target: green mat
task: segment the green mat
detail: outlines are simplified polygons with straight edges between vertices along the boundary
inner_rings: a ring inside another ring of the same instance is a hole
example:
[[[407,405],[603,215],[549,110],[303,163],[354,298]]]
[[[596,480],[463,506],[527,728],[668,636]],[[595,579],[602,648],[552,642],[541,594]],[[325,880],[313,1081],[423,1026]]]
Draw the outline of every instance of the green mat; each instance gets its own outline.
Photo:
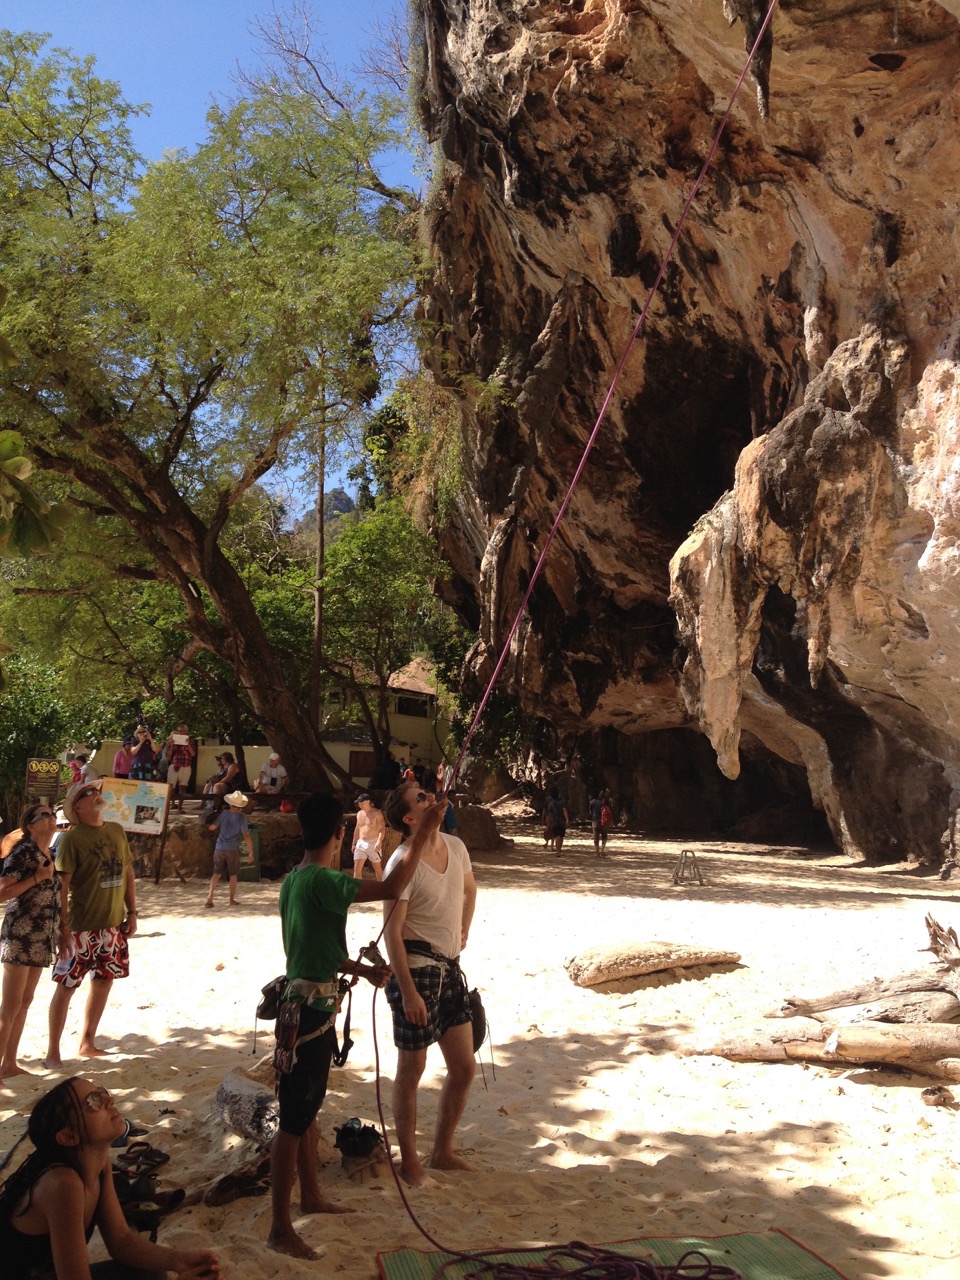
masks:
[[[739,1234],[713,1238],[688,1238],[680,1239],[652,1238],[623,1241],[594,1246],[634,1257],[645,1257],[673,1265],[689,1250],[699,1250],[713,1261],[733,1268],[746,1280],[843,1280],[842,1275],[797,1242],[778,1230],[761,1234]],[[451,1254],[406,1249],[379,1253],[377,1259],[382,1280],[432,1280],[439,1267],[450,1258]],[[543,1266],[547,1255],[541,1250],[517,1250],[513,1251],[498,1251],[476,1256],[486,1261],[509,1263],[521,1266]],[[460,1280],[476,1267],[477,1263],[459,1262],[450,1267],[445,1274],[446,1280]]]

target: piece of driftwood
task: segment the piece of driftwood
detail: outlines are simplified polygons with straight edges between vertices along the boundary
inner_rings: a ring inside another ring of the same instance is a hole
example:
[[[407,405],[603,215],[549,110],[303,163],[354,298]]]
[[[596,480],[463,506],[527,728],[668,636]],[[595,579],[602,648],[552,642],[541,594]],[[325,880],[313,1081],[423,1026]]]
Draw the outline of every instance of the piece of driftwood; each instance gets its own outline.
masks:
[[[818,1017],[825,1013],[824,1021],[836,1021],[830,1015],[837,1010],[848,1010],[842,1021],[879,1021],[893,1023],[960,1023],[960,944],[954,929],[945,929],[929,913],[925,919],[929,943],[925,949],[935,956],[935,963],[927,968],[903,975],[875,980],[815,998],[788,997],[781,1006],[766,1016],[789,1018],[799,1016]]]
[[[673,942],[653,941],[637,943],[624,942],[594,947],[565,960],[564,966],[573,982],[579,986],[588,987],[612,981],[649,974],[669,969],[739,962],[740,953]]]
[[[921,992],[911,991],[898,996],[893,996],[864,1004],[834,1008],[821,1012],[812,1012],[808,1015],[817,1020],[831,1025],[875,1022],[895,1024],[908,1023],[960,1023],[960,1003],[953,994],[940,991]]]
[[[925,1023],[896,1025],[873,1023],[839,1027],[814,1024],[806,1020],[795,1020],[776,1028],[744,1028],[719,1041],[694,1041],[679,1046],[684,1054],[711,1054],[737,1061],[779,1062],[814,1061],[860,1065],[882,1063],[941,1079],[960,1081],[960,1027]]]

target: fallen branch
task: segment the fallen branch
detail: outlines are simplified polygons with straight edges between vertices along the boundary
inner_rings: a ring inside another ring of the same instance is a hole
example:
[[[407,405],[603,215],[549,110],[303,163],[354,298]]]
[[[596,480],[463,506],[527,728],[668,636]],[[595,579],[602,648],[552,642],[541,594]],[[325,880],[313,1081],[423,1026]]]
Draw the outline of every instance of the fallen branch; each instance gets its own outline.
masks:
[[[945,975],[932,967],[894,978],[874,981],[814,998],[787,997],[779,1008],[765,1016],[773,1018],[786,1018],[811,1015],[820,1012],[867,1004],[872,1001],[905,995],[914,992],[941,992],[950,990],[944,984]],[[955,981],[957,976],[951,973],[948,980]]]
[[[859,1065],[883,1063],[941,1079],[960,1080],[960,1027],[940,1024],[916,1023],[893,1025],[881,1023],[861,1023],[850,1026],[815,1025],[804,1020],[784,1025],[773,1032],[766,1028],[746,1028],[723,1040],[710,1042],[689,1042],[679,1047],[687,1055],[715,1055],[735,1061],[779,1062],[806,1061]]]
[[[816,998],[788,997],[779,1008],[766,1015],[771,1018],[807,1016],[861,1006],[867,1007],[843,1020],[871,1020],[906,1023],[941,1022],[947,1023],[960,1022],[960,946],[955,929],[945,929],[929,913],[925,918],[929,945],[922,949],[936,956],[936,964],[922,970],[890,978],[878,979]]]

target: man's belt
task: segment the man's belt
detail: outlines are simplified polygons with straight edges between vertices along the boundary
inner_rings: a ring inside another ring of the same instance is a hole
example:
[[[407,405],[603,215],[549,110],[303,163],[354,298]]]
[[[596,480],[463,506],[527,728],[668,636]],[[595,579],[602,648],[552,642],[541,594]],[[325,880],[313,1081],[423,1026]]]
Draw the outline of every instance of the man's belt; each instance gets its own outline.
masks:
[[[458,958],[447,957],[436,951],[426,941],[404,939],[403,944],[408,960],[408,964],[411,969],[432,966],[444,968],[456,968],[459,964]]]

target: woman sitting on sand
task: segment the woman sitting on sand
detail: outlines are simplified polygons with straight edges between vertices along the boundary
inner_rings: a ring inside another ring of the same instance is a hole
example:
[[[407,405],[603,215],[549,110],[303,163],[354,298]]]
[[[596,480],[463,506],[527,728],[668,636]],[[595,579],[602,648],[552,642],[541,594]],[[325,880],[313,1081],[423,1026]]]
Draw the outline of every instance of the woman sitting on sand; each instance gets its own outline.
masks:
[[[0,1251],[6,1275],[44,1280],[162,1280],[172,1270],[180,1280],[217,1280],[221,1273],[216,1256],[205,1250],[175,1250],[153,1244],[127,1225],[114,1188],[110,1159],[110,1143],[125,1131],[125,1123],[107,1091],[78,1076],[60,1084],[38,1100],[31,1112],[26,1132],[36,1149],[0,1189]],[[89,1264],[87,1243],[96,1224],[113,1261]]]
[[[65,924],[61,920],[61,894],[50,845],[56,830],[56,814],[48,804],[37,803],[27,807],[19,818],[22,835],[5,859],[0,877],[0,902],[7,903],[0,933],[0,960],[3,966],[2,991],[0,998],[0,1079],[23,1073],[16,1060],[25,1021],[42,969],[50,965],[61,941],[66,942]]]

